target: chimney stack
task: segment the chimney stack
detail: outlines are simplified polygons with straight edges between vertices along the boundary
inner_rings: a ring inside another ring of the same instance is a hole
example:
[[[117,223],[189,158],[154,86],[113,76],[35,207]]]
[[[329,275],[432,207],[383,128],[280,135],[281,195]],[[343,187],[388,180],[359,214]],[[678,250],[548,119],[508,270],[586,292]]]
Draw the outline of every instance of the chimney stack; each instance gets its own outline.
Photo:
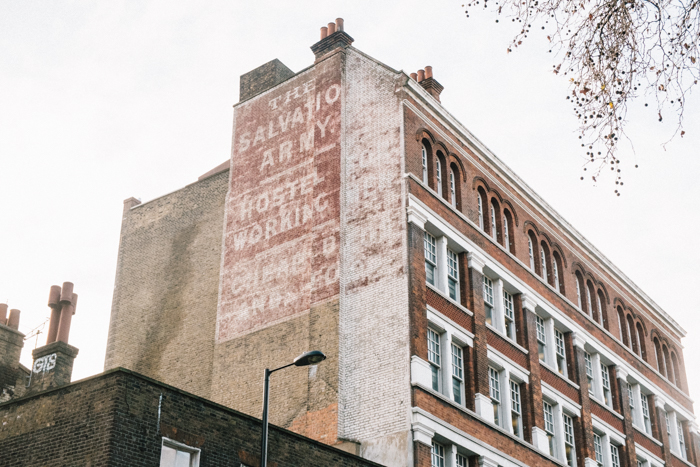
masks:
[[[411,73],[410,77],[417,82],[433,97],[440,102],[440,95],[444,88],[441,84],[436,81],[433,76],[432,66],[427,66],[422,70],[420,70],[416,73]]]
[[[78,295],[73,292],[73,284],[69,282],[64,282],[62,287],[54,285],[50,289],[48,304],[51,310],[51,315],[46,345],[35,349],[32,354],[34,361],[31,371],[29,392],[33,393],[65,385],[71,382],[73,362],[78,353],[78,349],[68,344],[71,321],[76,311]]]
[[[354,41],[354,39],[344,32],[344,20],[341,18],[337,18],[334,22],[328,23],[328,25],[320,28],[320,41],[310,47],[311,48],[316,58],[315,63],[319,62],[324,57],[329,53],[338,49],[344,49],[351,45]]]
[[[8,309],[8,304],[0,304],[0,403],[8,400],[24,390],[25,384],[24,373],[20,364],[20,356],[24,341],[25,335],[18,331],[20,314],[20,311],[15,309],[10,310],[8,319],[7,313]]]

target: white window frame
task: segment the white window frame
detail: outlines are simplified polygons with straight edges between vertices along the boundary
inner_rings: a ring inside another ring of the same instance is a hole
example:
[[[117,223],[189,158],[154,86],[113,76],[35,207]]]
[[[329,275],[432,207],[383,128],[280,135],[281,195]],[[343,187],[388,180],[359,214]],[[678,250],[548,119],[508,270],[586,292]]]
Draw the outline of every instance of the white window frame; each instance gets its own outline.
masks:
[[[464,374],[464,348],[453,341],[450,346],[451,348],[452,398],[457,404],[464,405],[466,402],[465,397]],[[459,397],[455,391],[455,387],[459,392]]]
[[[563,413],[564,439],[565,455],[564,462],[570,467],[576,467],[576,455],[575,432],[573,422],[573,418],[570,414]],[[569,454],[565,451],[569,448]]]
[[[497,230],[496,217],[495,208],[493,204],[494,203],[490,203],[490,208],[491,230],[491,235],[495,242],[496,240],[497,242]]]
[[[616,445],[611,443],[610,445],[611,463],[611,467],[620,467],[620,458],[619,449]]]
[[[547,272],[546,255],[543,248],[540,247],[541,272],[541,276],[546,283],[547,281]]]
[[[484,205],[483,207],[484,202],[483,198],[480,192],[477,192],[478,208],[478,214],[479,226],[482,231],[484,231],[485,227],[484,222]]]
[[[593,309],[592,298],[590,293],[590,289],[587,284],[583,284],[586,292],[587,302],[587,308],[588,308],[587,312],[590,318],[592,319],[594,318],[593,313]]]
[[[528,234],[528,243],[530,266],[531,271],[533,272],[537,271],[535,269],[534,248],[531,237]]]
[[[607,425],[603,425],[595,416],[593,420],[594,438],[594,445],[596,453],[596,460],[598,464],[607,467],[620,467],[620,464],[613,464],[613,457],[614,449],[617,449],[618,459],[619,461],[619,446],[624,446],[625,442],[625,438],[623,434],[615,431]],[[595,439],[596,435],[599,438],[602,457],[602,461],[599,459]]]
[[[687,453],[684,433],[682,427],[682,423],[679,419],[676,423],[677,429],[677,434],[679,447],[679,451],[682,459],[687,461]]]
[[[609,368],[606,364],[601,361],[600,364],[601,373],[602,401],[607,407],[611,408],[613,407],[613,403],[611,387],[611,381]]]
[[[507,219],[505,215],[505,213],[502,218],[502,222],[504,235],[503,234],[504,242],[504,246],[506,250],[510,252],[510,244],[509,229]]]
[[[456,196],[455,181],[454,170],[450,168],[450,189],[451,197],[450,202],[452,206],[456,208]]]
[[[640,389],[640,400],[642,411],[642,424],[644,428],[644,432],[651,436],[652,433],[652,428],[651,424],[649,407],[648,396],[647,394],[641,393]]]
[[[557,292],[560,292],[560,288],[559,273],[557,264],[556,259],[555,260],[553,253],[552,255],[552,263],[554,279],[554,285]]]
[[[602,303],[600,298],[600,294],[596,291],[596,301],[598,310],[599,320],[599,324],[603,325],[603,314]]]
[[[604,453],[603,446],[603,437],[605,436],[595,432],[593,433],[594,443],[594,451],[595,459],[594,459],[599,466],[605,466],[605,460],[603,454]]]
[[[439,157],[437,157],[436,160],[436,164],[437,171],[436,175],[437,183],[437,190],[438,196],[442,197],[442,172],[441,163]]]
[[[497,352],[493,348],[488,349],[489,368],[494,369],[497,373],[500,390],[500,400],[499,415],[500,423],[497,425],[511,434],[519,436],[513,431],[511,410],[512,406],[510,386],[511,381],[518,385],[529,382],[529,373],[525,370],[517,366],[503,355]],[[491,397],[491,391],[489,391],[489,397]],[[522,393],[521,395],[521,404],[522,402]],[[491,384],[488,388],[491,389]]]
[[[547,354],[547,336],[546,329],[544,323],[544,319],[537,315],[536,318],[536,338],[538,345],[538,353],[540,361],[544,361],[546,364]]]
[[[489,395],[492,404],[494,415],[494,424],[503,428],[504,421],[503,410],[503,398],[500,371],[492,366],[488,366],[489,378]]]
[[[522,399],[520,385],[517,381],[510,379],[508,380],[510,393],[510,415],[512,433],[519,438],[523,438],[522,406]]]
[[[557,457],[557,442],[558,442],[556,433],[557,433],[554,422],[554,408],[552,404],[546,400],[543,400],[543,412],[544,416],[545,432],[547,436],[549,443],[549,455],[553,457]]]
[[[431,447],[431,467],[446,467],[445,460],[445,449],[443,445],[432,440]]]
[[[201,450],[199,449],[171,439],[164,437],[163,436],[161,446],[161,462],[163,461],[162,457],[163,453],[163,447],[167,447],[174,450],[186,452],[190,454],[190,463],[189,467],[199,467]]]
[[[567,368],[566,349],[564,333],[559,330],[555,328],[554,331],[555,342],[556,368],[562,376],[566,378],[568,375]]]
[[[427,154],[427,150],[423,144],[422,146],[422,180],[424,184],[428,185],[428,171]]]
[[[442,352],[441,333],[430,326],[428,326],[427,331],[428,355],[428,361],[431,367],[431,376],[432,374],[431,386],[433,390],[440,392],[442,388],[441,375]]]
[[[584,356],[586,372],[587,382],[588,380],[589,395],[595,398],[596,394],[596,386],[595,373],[593,369],[593,359],[590,353],[584,350]]]
[[[459,265],[459,257],[457,253],[448,248],[446,249],[447,264],[447,295],[454,301],[459,303],[460,299]],[[452,296],[451,288],[454,288],[454,296]]]
[[[583,310],[582,303],[582,297],[580,288],[580,284],[577,276],[573,276],[575,277],[576,290],[577,296],[577,300],[578,308],[582,310]]]
[[[517,343],[517,331],[515,321],[514,307],[514,303],[513,296],[508,292],[504,288],[502,295],[503,298],[504,324],[505,335],[512,341]]]
[[[486,323],[491,325],[491,326],[495,327],[496,319],[494,292],[494,287],[493,280],[484,274],[483,279],[483,296],[484,300],[485,310]]]
[[[438,287],[438,278],[437,255],[437,242],[435,236],[426,231],[424,233],[424,252],[426,267],[426,282],[434,286]],[[429,268],[432,272],[432,282],[430,282],[428,275]]]

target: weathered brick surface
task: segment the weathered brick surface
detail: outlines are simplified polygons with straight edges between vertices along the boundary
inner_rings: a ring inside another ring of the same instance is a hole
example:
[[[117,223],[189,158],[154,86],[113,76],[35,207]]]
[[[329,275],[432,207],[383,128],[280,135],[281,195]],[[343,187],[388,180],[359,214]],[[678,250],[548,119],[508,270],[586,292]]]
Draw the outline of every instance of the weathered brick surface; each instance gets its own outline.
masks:
[[[151,467],[159,464],[162,440],[164,436],[200,449],[200,467],[226,467],[242,465],[257,465],[259,461],[261,422],[256,419],[193,395],[125,370],[118,369],[81,382],[0,405],[0,444],[2,448],[0,466],[78,466]],[[269,466],[371,466],[376,464],[271,425],[269,435]]]
[[[511,341],[507,339],[501,334],[496,332],[492,328],[487,328],[487,338],[488,344],[498,351],[499,351],[522,368],[528,368],[528,361],[527,354],[517,347],[513,345]]]
[[[552,370],[547,367],[542,366],[540,374],[543,381],[553,387],[559,392],[573,401],[579,404],[579,390],[568,382],[567,380],[554,373]]]
[[[21,394],[25,383],[24,378],[26,374],[23,367],[19,363],[21,351],[24,343],[23,339],[25,335],[18,331],[5,325],[0,322],[0,401],[8,399],[12,396]]]
[[[123,218],[115,287],[105,363],[105,368],[125,367],[205,397],[210,395],[215,323],[218,291],[224,206],[229,171],[227,170],[146,203],[126,210]]]
[[[660,458],[663,458],[663,454],[662,449],[659,445],[653,442],[651,437],[645,433],[641,432],[635,428],[634,441],[652,453]]]
[[[602,405],[596,400],[591,400],[591,413],[595,415],[622,433],[625,433],[624,426],[624,422],[614,415],[612,411],[609,408]]]
[[[466,313],[452,302],[431,288],[426,287],[427,303],[441,313],[468,331],[473,332],[473,317]]]

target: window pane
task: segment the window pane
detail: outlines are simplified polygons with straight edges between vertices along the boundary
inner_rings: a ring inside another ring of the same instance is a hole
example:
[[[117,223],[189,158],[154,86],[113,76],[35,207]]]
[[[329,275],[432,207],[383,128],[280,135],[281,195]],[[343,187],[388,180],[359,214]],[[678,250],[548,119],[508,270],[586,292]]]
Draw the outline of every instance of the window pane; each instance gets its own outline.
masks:
[[[444,450],[443,446],[437,443],[433,442],[431,449],[431,467],[445,467],[444,454]]]
[[[164,445],[162,448],[161,454],[160,467],[174,467],[176,461],[177,451],[169,446]]]
[[[177,454],[175,465],[175,467],[190,467],[190,463],[191,455],[190,453],[182,451],[178,451]]]

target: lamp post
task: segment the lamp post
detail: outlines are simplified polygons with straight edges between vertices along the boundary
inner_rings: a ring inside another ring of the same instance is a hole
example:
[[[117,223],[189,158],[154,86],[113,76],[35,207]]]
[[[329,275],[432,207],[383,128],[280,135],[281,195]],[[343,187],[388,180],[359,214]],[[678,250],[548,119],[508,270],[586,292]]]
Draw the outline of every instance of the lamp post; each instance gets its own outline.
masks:
[[[268,417],[269,395],[269,380],[271,373],[288,367],[293,365],[299,367],[317,364],[326,359],[326,355],[322,351],[314,350],[305,353],[299,356],[291,363],[272,370],[266,368],[264,375],[264,396],[262,422],[261,456],[260,467],[267,467],[267,452],[268,430]]]

